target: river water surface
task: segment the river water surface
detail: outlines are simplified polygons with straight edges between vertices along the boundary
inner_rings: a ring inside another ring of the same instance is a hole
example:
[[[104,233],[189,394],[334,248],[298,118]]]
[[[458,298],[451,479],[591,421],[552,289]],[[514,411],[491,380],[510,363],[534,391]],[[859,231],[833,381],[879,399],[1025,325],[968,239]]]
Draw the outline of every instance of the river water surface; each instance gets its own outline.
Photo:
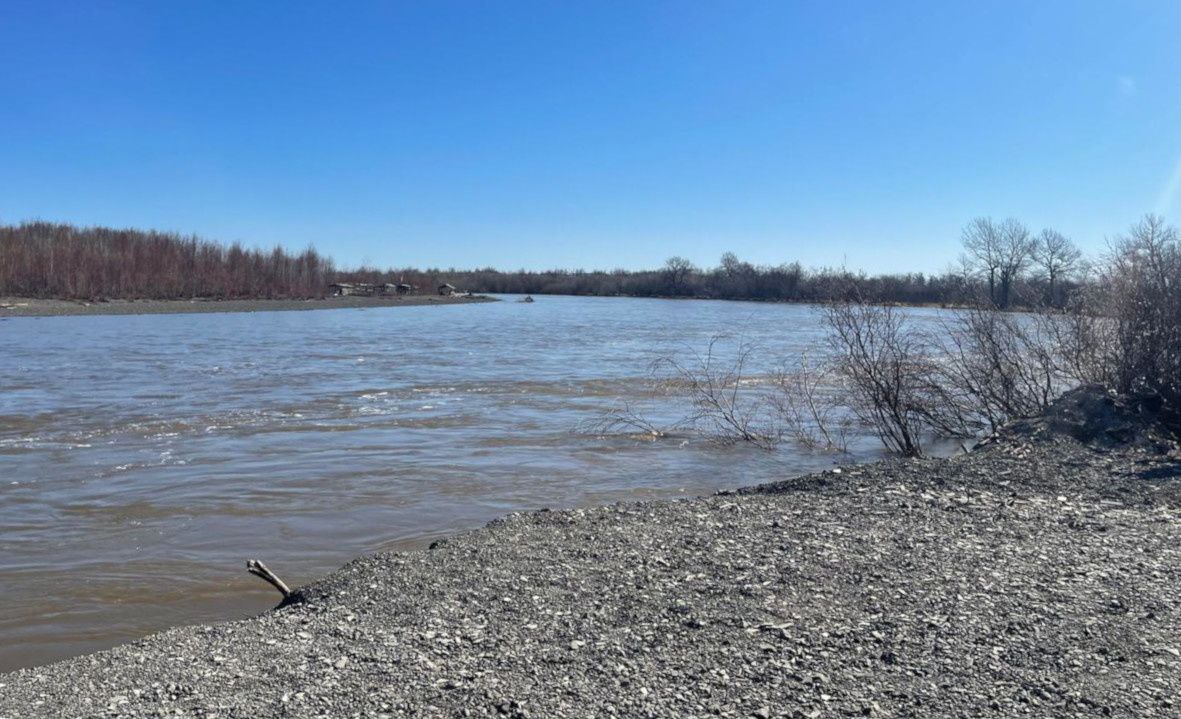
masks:
[[[261,558],[291,585],[311,581],[365,551],[418,548],[438,536],[475,527],[509,511],[659,497],[691,496],[790,476],[832,464],[834,456],[804,452],[788,443],[770,452],[747,446],[720,447],[687,434],[650,442],[628,434],[596,434],[585,425],[624,398],[642,395],[653,358],[698,352],[719,332],[740,333],[758,343],[757,372],[822,344],[817,308],[801,305],[607,298],[540,297],[535,303],[503,302],[465,305],[234,314],[14,318],[0,321],[0,670],[32,665],[112,645],[172,625],[248,616],[274,605],[278,593],[243,570],[246,558]],[[656,416],[676,417],[684,400],[673,397],[649,401]],[[874,457],[876,444],[861,437],[854,459]]]

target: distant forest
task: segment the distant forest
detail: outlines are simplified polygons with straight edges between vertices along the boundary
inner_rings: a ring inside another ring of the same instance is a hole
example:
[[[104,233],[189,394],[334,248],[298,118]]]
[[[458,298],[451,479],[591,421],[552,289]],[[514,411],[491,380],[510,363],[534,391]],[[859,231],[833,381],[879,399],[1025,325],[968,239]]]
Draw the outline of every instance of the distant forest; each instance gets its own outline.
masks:
[[[845,298],[852,292],[872,301],[918,304],[958,303],[980,285],[953,273],[932,276],[916,273],[877,275],[872,276],[833,269],[806,269],[796,262],[774,266],[757,266],[738,261],[726,261],[733,256],[728,254],[717,268],[700,268],[676,258],[658,270],[594,270],[501,271],[490,268],[474,270],[400,269],[386,271],[362,270],[340,274],[359,281],[388,282],[402,281],[422,287],[432,287],[441,282],[449,282],[462,290],[484,293],[586,295],[814,302]]]
[[[838,269],[808,269],[795,262],[772,266],[750,264],[727,252],[716,267],[702,268],[675,256],[658,269],[598,271],[571,270],[521,271],[438,269],[337,269],[332,261],[310,248],[296,255],[281,248],[265,251],[168,233],[35,222],[0,227],[0,295],[100,301],[106,299],[250,298],[324,298],[333,282],[405,282],[429,293],[445,281],[465,292],[703,298],[815,302],[844,299],[852,293],[867,301],[908,304],[958,305],[989,295],[998,306],[1058,303],[1076,279],[1080,265],[1079,254],[1065,238],[1048,230],[1036,238],[1012,219],[1001,223],[979,218],[965,229],[961,266],[937,275],[918,273],[869,275]],[[1057,252],[1048,263],[1041,245],[1048,239]]]
[[[278,248],[268,252],[168,233],[95,227],[81,228],[65,224],[31,222],[13,226],[0,226],[0,295],[91,300],[113,299],[238,298],[306,298],[323,296],[335,273],[332,262],[311,249],[295,255]]]

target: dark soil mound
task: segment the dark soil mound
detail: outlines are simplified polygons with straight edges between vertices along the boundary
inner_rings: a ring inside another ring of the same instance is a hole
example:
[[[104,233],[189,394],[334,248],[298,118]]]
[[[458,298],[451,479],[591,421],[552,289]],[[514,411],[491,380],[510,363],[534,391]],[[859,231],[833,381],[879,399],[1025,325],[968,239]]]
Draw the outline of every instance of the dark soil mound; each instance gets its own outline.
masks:
[[[1040,416],[1010,423],[1002,432],[1002,437],[1022,439],[1045,439],[1065,436],[1089,446],[1100,448],[1137,447],[1165,453],[1176,449],[1178,440],[1177,423],[1158,395],[1123,396],[1114,394],[1096,385],[1087,385],[1071,390],[1058,399]]]

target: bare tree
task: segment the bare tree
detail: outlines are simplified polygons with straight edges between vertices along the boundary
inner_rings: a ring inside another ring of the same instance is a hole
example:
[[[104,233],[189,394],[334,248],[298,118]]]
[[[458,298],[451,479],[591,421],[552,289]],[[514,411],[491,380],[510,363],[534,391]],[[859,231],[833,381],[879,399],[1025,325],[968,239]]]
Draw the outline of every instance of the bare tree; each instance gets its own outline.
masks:
[[[1014,285],[1030,262],[1033,246],[1028,229],[1016,219],[1010,218],[998,223],[989,218],[980,217],[973,220],[964,228],[961,239],[965,252],[962,262],[967,268],[987,281],[990,301],[997,307],[1006,308],[1011,304]]]
[[[1061,306],[1062,302],[1058,292],[1060,283],[1076,271],[1081,260],[1081,251],[1066,237],[1052,228],[1044,228],[1032,245],[1031,260],[1048,284],[1048,301],[1051,306]]]
[[[999,225],[999,266],[998,273],[999,287],[998,306],[1004,309],[1010,306],[1012,299],[1012,292],[1015,281],[1019,279],[1031,260],[1034,244],[1025,225],[1012,218],[1008,218]]]
[[[727,279],[733,279],[739,276],[750,266],[740,260],[734,252],[726,251],[721,257],[719,265],[719,269]]]
[[[961,262],[966,274],[973,274],[983,277],[987,283],[989,301],[995,304],[997,300],[997,287],[1001,266],[1001,230],[991,218],[976,217],[962,231],[961,240],[964,250]]]
[[[311,248],[297,255],[278,248],[267,252],[167,233],[76,226],[44,222],[29,222],[14,226],[0,226],[0,294],[80,299],[139,298],[322,297],[335,270],[331,262]]]
[[[675,256],[668,259],[665,265],[664,272],[671,295],[684,295],[687,288],[687,279],[697,268],[686,258]]]

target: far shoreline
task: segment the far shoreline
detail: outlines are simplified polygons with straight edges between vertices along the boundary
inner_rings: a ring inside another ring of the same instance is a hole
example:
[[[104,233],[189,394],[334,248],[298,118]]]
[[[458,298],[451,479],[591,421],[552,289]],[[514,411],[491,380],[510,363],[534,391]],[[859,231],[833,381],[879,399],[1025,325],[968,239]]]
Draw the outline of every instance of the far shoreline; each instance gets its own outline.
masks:
[[[495,298],[482,295],[454,295],[448,296],[420,295],[422,296],[380,297],[348,296],[317,299],[213,299],[209,298],[179,299],[113,300],[101,302],[89,302],[73,300],[13,297],[0,297],[0,319],[10,317],[44,317],[98,315],[126,315],[295,311],[448,305],[494,302]]]

